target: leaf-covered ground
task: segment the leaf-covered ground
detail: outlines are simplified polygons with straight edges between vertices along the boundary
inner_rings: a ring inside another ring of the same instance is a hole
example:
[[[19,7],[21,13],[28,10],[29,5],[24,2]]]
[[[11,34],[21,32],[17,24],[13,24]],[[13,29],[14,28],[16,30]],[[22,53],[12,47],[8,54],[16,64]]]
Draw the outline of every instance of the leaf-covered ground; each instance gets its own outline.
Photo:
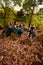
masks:
[[[39,42],[41,41],[38,39],[41,39],[37,37],[38,36],[43,35],[43,30],[41,33],[39,30],[37,34],[37,31],[35,31],[36,37],[35,38],[32,39],[31,37],[29,38],[26,31],[22,34],[22,36],[17,38],[17,40],[13,39],[12,36],[2,39],[0,39],[0,65],[43,65],[43,42]],[[43,40],[43,39],[42,38],[42,40]]]

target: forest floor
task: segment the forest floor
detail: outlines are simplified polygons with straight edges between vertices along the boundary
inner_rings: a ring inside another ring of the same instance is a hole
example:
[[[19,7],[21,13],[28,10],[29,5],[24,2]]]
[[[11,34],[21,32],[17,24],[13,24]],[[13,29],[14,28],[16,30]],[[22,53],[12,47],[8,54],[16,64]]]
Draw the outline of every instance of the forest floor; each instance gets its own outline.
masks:
[[[40,42],[40,38],[39,40],[38,37],[42,36],[43,39],[43,30],[35,30],[35,35],[37,35],[33,38],[30,37],[30,39],[27,34],[29,33],[26,31],[20,36],[22,37],[17,37],[19,38],[15,37],[15,36],[13,33],[14,36],[12,36],[2,39],[0,37],[0,65],[43,65],[43,40],[42,38]],[[3,30],[0,30],[0,36],[2,31]],[[16,38],[18,39],[14,39],[14,37]],[[41,41],[42,41],[42,42],[41,43]]]

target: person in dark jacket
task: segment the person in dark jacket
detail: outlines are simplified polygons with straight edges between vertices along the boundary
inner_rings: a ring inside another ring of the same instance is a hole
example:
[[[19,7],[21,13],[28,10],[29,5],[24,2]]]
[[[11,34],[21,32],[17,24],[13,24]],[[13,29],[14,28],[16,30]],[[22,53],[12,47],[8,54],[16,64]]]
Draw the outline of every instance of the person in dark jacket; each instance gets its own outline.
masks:
[[[34,29],[33,25],[32,27],[31,25],[29,32],[29,37],[32,36],[32,38],[35,36]]]
[[[10,23],[11,24],[7,27],[6,36],[10,36],[11,34],[14,30],[12,24]]]

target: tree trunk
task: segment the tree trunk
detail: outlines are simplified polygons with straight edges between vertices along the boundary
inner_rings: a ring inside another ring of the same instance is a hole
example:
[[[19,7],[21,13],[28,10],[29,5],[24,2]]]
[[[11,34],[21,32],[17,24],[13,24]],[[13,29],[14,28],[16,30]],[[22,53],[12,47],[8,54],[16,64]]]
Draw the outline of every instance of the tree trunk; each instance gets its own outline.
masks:
[[[34,12],[35,4],[36,0],[34,0],[33,7],[33,8],[30,15],[29,26],[30,27],[32,21],[32,17]]]
[[[4,26],[5,28],[5,24],[6,20],[5,21],[6,17],[6,10],[4,8]]]

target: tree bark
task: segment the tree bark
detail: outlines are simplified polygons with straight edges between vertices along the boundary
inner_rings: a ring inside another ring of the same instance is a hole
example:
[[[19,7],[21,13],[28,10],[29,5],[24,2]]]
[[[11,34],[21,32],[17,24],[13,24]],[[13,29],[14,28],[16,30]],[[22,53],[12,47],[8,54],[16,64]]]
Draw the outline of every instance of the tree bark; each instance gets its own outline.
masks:
[[[32,21],[32,17],[34,12],[35,4],[36,0],[34,0],[33,7],[33,8],[30,15],[29,26],[30,27]]]
[[[5,28],[5,24],[6,20],[5,21],[6,15],[6,11],[4,9],[5,14],[4,12],[4,26]]]

